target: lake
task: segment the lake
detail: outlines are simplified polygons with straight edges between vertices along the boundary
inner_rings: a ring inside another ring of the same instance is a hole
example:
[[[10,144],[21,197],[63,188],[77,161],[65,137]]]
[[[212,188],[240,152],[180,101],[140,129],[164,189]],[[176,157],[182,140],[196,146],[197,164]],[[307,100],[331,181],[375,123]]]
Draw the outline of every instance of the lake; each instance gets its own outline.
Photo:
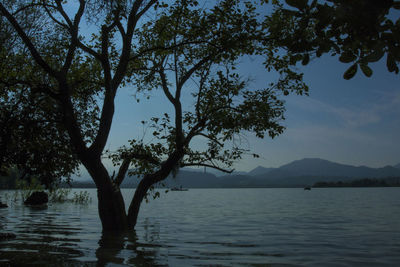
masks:
[[[77,205],[72,203],[50,204],[47,209],[34,209],[9,201],[10,208],[0,210],[0,232],[12,232],[18,235],[16,239],[0,241],[0,266],[24,264],[63,266],[206,266],[214,265],[223,266],[394,266],[400,263],[400,188],[320,188],[307,191],[300,188],[280,189],[192,189],[184,191],[161,192],[161,198],[143,203],[136,231],[129,235],[102,235],[97,212],[96,190],[86,189],[94,199],[89,205]],[[126,200],[132,197],[135,189],[122,189]]]

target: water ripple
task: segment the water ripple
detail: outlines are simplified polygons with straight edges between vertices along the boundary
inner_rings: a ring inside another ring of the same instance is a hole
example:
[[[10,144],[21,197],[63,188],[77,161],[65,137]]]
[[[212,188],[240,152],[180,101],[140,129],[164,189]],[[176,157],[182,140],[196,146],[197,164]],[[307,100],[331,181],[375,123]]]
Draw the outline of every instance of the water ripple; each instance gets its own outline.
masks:
[[[98,219],[96,201],[82,208],[71,203],[49,205],[47,209],[38,210],[25,207],[17,203],[10,203],[10,208],[0,210],[0,231],[16,233],[17,239],[0,241],[0,265],[18,265],[28,262],[34,265],[67,266],[127,266],[331,266],[395,266],[400,260],[400,188],[371,188],[366,190],[328,189],[317,189],[305,194],[301,189],[230,189],[190,190],[182,194],[162,194],[160,199],[143,205],[136,231],[130,234],[112,235],[101,234],[101,225]],[[132,198],[132,190],[124,190],[124,199]],[[91,190],[92,197],[95,201],[95,190]]]

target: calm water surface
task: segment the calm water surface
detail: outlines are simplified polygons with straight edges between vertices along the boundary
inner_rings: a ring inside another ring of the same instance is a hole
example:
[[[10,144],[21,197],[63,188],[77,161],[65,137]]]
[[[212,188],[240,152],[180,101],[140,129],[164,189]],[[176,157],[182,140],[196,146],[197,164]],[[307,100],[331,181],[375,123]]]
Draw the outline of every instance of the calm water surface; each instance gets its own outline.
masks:
[[[0,266],[23,264],[65,266],[153,266],[158,265],[175,266],[397,266],[400,262],[400,188],[334,188],[306,191],[299,189],[193,189],[183,192],[161,193],[161,198],[142,205],[136,232],[126,235],[102,235],[100,222],[97,213],[96,190],[88,189],[94,200],[88,205],[62,204],[49,204],[48,209],[34,209],[9,201],[9,209],[0,209],[0,232],[13,232],[18,236],[14,240],[0,241]],[[131,199],[134,189],[123,189],[125,200]]]

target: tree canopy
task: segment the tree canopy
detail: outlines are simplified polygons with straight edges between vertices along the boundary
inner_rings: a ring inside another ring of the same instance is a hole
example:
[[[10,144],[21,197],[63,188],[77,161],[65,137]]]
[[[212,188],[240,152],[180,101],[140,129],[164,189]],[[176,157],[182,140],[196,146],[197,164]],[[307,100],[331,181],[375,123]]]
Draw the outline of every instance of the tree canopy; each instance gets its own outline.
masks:
[[[176,167],[195,166],[205,166],[225,171],[230,171],[229,167],[247,151],[240,146],[239,142],[231,142],[226,146],[226,141],[232,141],[243,131],[253,132],[261,139],[266,135],[274,137],[282,132],[284,128],[280,123],[284,118],[284,105],[279,96],[290,91],[301,93],[308,91],[302,80],[302,75],[292,71],[286,62],[277,57],[271,56],[267,65],[280,71],[282,75],[278,80],[262,88],[252,88],[247,81],[243,79],[235,67],[243,55],[259,55],[274,48],[263,45],[263,26],[257,22],[257,16],[253,9],[242,11],[227,4],[215,7],[208,13],[200,9],[193,9],[178,2],[158,14],[157,18],[146,23],[138,32],[138,45],[148,51],[132,64],[131,78],[141,91],[148,90],[160,90],[175,109],[173,114],[166,113],[162,118],[152,118],[148,125],[153,129],[152,134],[157,141],[146,145],[140,140],[131,140],[131,147],[124,147],[119,152],[120,157],[113,155],[114,160],[132,157],[136,174],[142,174],[144,167],[155,167],[175,151],[182,150],[182,158]],[[205,140],[205,150],[193,150],[190,141],[199,136]],[[192,97],[190,107],[186,110],[181,96],[183,91],[189,91]],[[139,153],[144,153],[150,157],[134,158]],[[164,49],[151,49],[151,47],[163,47]]]
[[[52,186],[62,178],[69,178],[72,173],[77,172],[79,162],[76,155],[71,148],[70,139],[63,123],[63,115],[59,108],[57,101],[57,86],[37,64],[34,59],[29,53],[29,49],[9,22],[3,15],[0,19],[1,28],[0,37],[1,49],[0,58],[0,101],[1,105],[0,114],[0,148],[0,167],[4,175],[11,168],[20,169],[21,177],[29,179],[33,176],[37,177],[45,186]],[[43,25],[47,22],[43,18],[45,11],[38,8],[30,8],[21,1],[10,1],[9,5],[15,8],[14,16],[19,19],[20,30],[30,34],[44,57],[52,64],[59,64],[57,58],[62,54],[60,46],[62,41],[58,39],[59,30],[55,28],[49,28]],[[90,87],[89,72],[94,73],[93,69],[89,71],[89,64],[81,62],[80,66],[74,64],[71,69],[72,76],[70,81],[76,84],[75,92],[71,92],[72,103],[77,111],[77,120],[81,125],[86,141],[90,140],[93,135],[93,127],[97,124],[98,108],[95,101],[96,93]]]
[[[334,56],[339,56],[339,60],[344,63],[353,63],[342,76],[346,79],[352,79],[359,68],[369,78],[373,72],[369,64],[380,60],[386,55],[386,65],[389,72],[399,73],[400,51],[400,18],[399,13],[400,1],[386,0],[377,1],[371,0],[356,0],[352,1],[334,0],[319,1],[295,0],[285,0],[287,5],[279,4],[269,21],[281,21],[272,25],[273,39],[277,42],[277,46],[283,47],[295,55],[294,60],[306,65],[313,56],[318,57],[324,54],[330,54]]]

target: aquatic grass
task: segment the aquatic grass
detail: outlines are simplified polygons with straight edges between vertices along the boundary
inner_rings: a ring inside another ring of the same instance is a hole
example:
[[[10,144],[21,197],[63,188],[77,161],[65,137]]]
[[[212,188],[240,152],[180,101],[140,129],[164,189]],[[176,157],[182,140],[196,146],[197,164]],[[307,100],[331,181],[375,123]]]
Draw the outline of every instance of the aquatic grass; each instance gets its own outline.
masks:
[[[47,193],[49,193],[49,202],[58,203],[62,203],[68,201],[68,197],[71,191],[71,189],[65,188],[59,188],[51,190]]]
[[[92,200],[88,191],[73,192],[72,198],[70,198],[70,194],[72,190],[68,188],[57,188],[49,192],[49,202],[54,203],[58,203],[71,202],[75,204],[86,205],[84,204],[89,204]]]
[[[23,202],[34,192],[37,191],[43,191],[44,189],[43,185],[41,185],[38,179],[34,178],[32,178],[29,182],[25,180],[21,180],[21,179],[16,180],[16,188],[20,190],[15,191],[15,194],[18,194],[14,196],[14,202],[16,202],[19,198],[18,193]]]
[[[87,204],[91,202],[92,200],[88,191],[81,191],[79,192],[74,192],[72,202],[74,202],[76,204]]]
[[[31,194],[35,191],[44,191],[48,193],[49,203],[63,203],[68,202],[81,205],[85,205],[91,203],[92,199],[88,191],[73,192],[73,195],[71,196],[72,189],[68,188],[56,188],[58,189],[46,190],[41,190],[19,189],[12,192],[7,192],[1,195],[3,201],[9,204],[11,203],[24,202],[27,198]]]

